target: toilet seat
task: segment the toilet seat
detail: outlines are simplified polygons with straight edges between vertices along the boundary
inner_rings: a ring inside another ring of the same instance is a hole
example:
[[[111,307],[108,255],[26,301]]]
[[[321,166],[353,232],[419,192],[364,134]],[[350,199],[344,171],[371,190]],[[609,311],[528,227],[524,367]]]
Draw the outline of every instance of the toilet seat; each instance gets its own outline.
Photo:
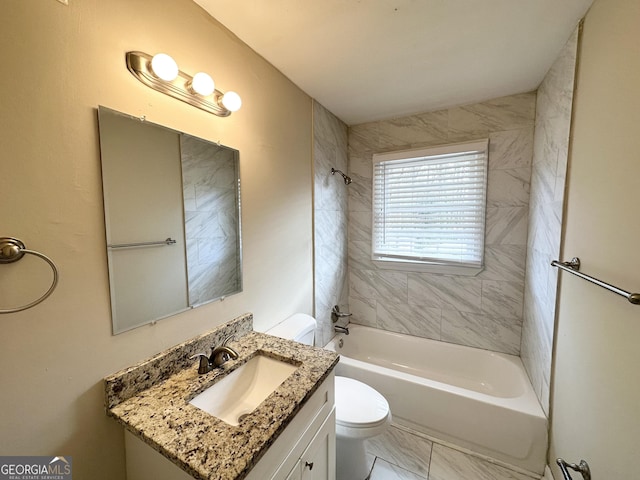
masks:
[[[383,431],[390,420],[390,409],[387,401],[381,394],[371,387],[357,380],[345,377],[335,376],[335,396],[337,433],[352,437],[359,437],[375,435],[378,430]]]

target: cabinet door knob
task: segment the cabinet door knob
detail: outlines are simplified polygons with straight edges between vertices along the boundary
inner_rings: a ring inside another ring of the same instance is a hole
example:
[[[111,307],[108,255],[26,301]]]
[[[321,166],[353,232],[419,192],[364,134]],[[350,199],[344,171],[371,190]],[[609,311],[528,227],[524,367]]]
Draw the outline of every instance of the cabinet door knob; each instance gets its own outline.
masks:
[[[305,461],[305,467],[308,467],[310,471],[311,470],[313,469],[314,463],[312,462],[310,463]]]

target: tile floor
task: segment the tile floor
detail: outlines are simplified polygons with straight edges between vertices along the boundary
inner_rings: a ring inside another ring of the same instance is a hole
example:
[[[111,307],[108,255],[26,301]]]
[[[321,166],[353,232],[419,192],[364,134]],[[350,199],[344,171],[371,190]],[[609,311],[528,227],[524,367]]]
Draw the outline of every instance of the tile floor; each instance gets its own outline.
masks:
[[[373,466],[369,480],[529,480],[535,480],[535,478],[510,470],[429,440],[419,435],[415,435],[395,426],[391,426],[385,434],[365,442],[369,462]]]

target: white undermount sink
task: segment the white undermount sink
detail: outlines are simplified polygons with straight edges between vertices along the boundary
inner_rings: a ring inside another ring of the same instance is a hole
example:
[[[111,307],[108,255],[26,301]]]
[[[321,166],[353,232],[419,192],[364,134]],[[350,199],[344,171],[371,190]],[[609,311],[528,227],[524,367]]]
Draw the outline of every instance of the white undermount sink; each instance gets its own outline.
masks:
[[[192,399],[189,403],[231,425],[238,426],[241,418],[250,413],[288,378],[298,367],[288,363],[259,354]]]

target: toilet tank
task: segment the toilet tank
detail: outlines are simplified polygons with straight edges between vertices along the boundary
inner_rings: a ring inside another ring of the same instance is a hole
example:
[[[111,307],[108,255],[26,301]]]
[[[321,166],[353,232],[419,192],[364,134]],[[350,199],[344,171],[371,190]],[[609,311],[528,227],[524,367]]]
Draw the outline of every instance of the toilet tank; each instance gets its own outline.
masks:
[[[316,320],[309,315],[302,313],[296,313],[265,332],[265,333],[282,338],[293,340],[304,344],[314,346],[314,336],[316,325]]]

